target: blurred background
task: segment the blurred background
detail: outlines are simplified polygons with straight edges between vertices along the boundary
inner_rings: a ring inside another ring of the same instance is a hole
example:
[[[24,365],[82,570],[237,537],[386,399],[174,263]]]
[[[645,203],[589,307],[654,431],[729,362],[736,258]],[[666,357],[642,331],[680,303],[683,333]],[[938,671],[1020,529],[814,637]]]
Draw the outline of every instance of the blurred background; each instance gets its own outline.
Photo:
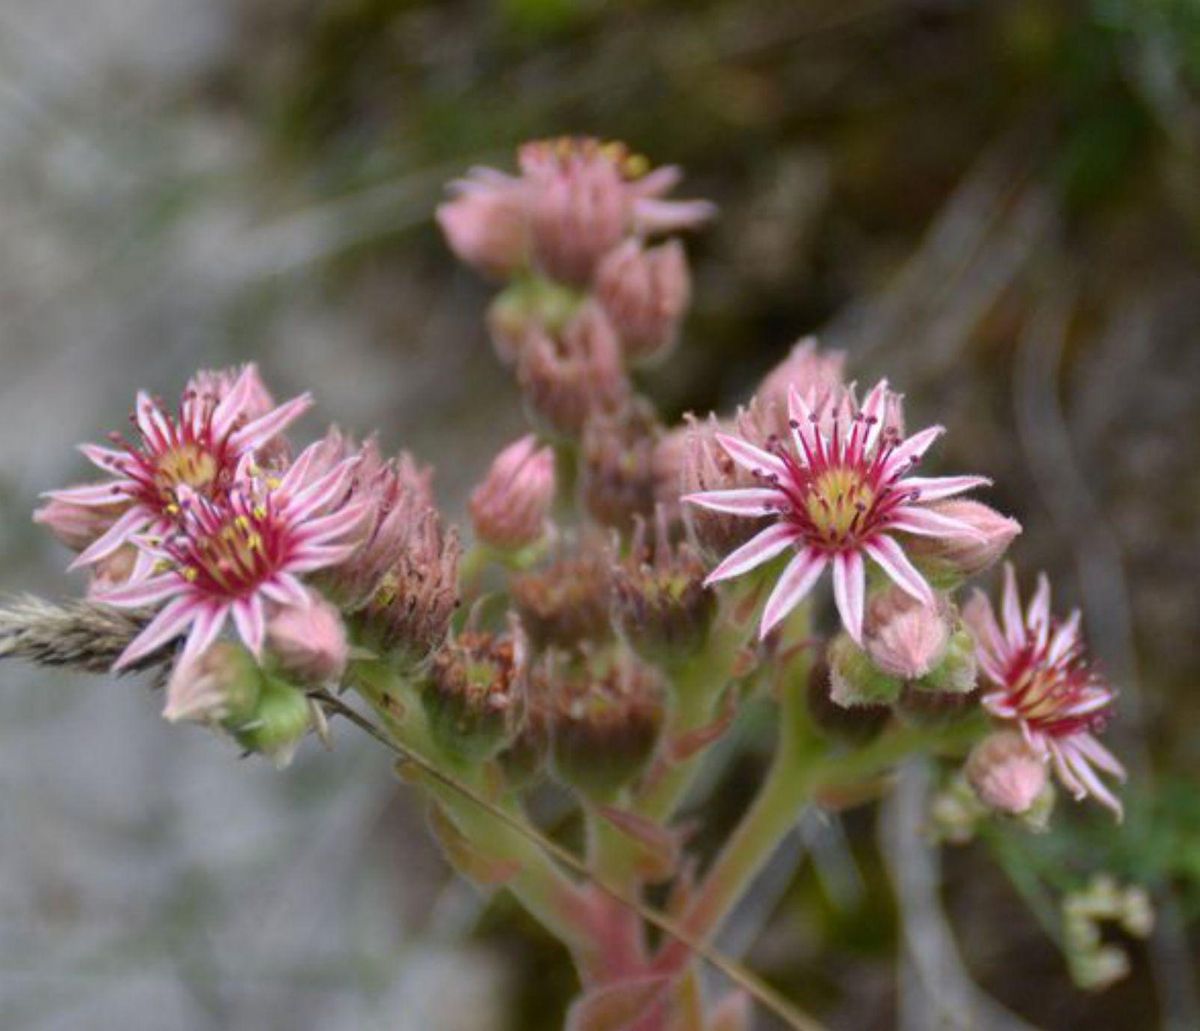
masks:
[[[311,387],[320,402],[306,429],[331,420],[437,463],[439,496],[453,517],[497,444],[521,429],[520,404],[481,327],[488,288],[453,261],[430,220],[444,182],[476,162],[507,165],[519,140],[569,131],[617,138],[689,173],[682,195],[716,199],[722,219],[690,244],[697,298],[679,352],[641,384],[671,414],[736,404],[800,334],[818,330],[864,380],[886,373],[909,396],[910,418],[951,428],[937,461],[994,477],[991,501],[1026,525],[1014,555],[1024,569],[1051,571],[1061,607],[1082,604],[1096,652],[1123,695],[1112,743],[1134,771],[1121,830],[1098,809],[1064,810],[1050,840],[931,853],[919,831],[929,776],[912,771],[889,803],[833,819],[806,818],[722,943],[837,1028],[1200,1028],[1200,733],[1200,524],[1200,5],[1191,0],[124,0],[6,0],[0,7],[0,572],[6,589],[69,594],[65,552],[28,523],[38,492],[84,476],[74,444],[121,426],[136,387],[175,393],[193,368],[256,359],[279,397]],[[146,686],[6,667],[0,671],[0,1026],[23,1031],[64,1028],[535,1031],[557,1027],[574,982],[563,954],[503,900],[485,900],[449,874],[384,753],[340,726],[331,755],[309,742],[283,775],[194,728],[166,727]],[[1055,917],[1024,874],[1049,869],[1068,884],[1101,867],[1155,888],[1164,901],[1155,938],[1132,949],[1131,977],[1101,995],[1077,991],[1040,921]],[[753,742],[713,804],[732,817],[757,773]]]

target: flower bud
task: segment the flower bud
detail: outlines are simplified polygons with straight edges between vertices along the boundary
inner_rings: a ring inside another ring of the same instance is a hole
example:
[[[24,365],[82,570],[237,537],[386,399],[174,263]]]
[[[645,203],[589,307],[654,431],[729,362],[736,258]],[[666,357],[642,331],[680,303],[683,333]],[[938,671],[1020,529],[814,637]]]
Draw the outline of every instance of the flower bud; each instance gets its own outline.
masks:
[[[552,334],[540,325],[532,327],[517,356],[517,377],[525,399],[532,413],[551,431],[567,437],[577,437],[591,415],[618,410],[628,400],[630,385],[622,367],[619,341],[607,318],[598,306],[587,303],[560,333]]]
[[[788,432],[788,391],[793,388],[818,412],[826,399],[843,389],[846,354],[841,351],[820,351],[816,338],[809,336],[796,343],[786,358],[772,369],[759,384],[754,396],[761,405],[772,412],[776,432],[782,435]]]
[[[279,769],[289,765],[300,742],[312,726],[312,707],[305,693],[276,678],[267,676],[262,678],[260,693],[252,712],[244,719],[234,715],[224,722],[240,745],[249,751],[266,755]]]
[[[601,642],[612,636],[611,614],[612,576],[607,553],[596,543],[585,543],[576,550],[558,557],[542,568],[513,576],[510,581],[510,593],[523,625],[530,638],[539,649],[554,645],[568,648],[582,641]]]
[[[848,708],[862,706],[889,705],[898,699],[901,688],[901,680],[880,670],[871,659],[845,632],[841,632],[828,646],[826,658],[829,669],[830,697],[835,704]]]
[[[511,283],[492,300],[486,313],[486,322],[495,352],[505,366],[517,363],[526,342],[536,338],[539,331],[552,337],[560,335],[579,309],[584,297],[578,290],[538,277],[518,279]]]
[[[529,207],[533,254],[536,265],[550,277],[581,286],[589,281],[600,258],[620,242],[630,227],[633,205],[625,180],[628,152],[618,144],[606,144],[590,139],[556,139],[527,143],[519,150],[519,161],[529,188]]]
[[[301,684],[317,685],[340,681],[346,667],[348,652],[346,630],[339,612],[330,603],[319,596],[311,593],[309,605],[292,605],[281,607],[269,620],[267,626],[267,644],[284,672]]]
[[[188,721],[201,722],[244,721],[252,718],[262,687],[263,676],[253,657],[245,648],[230,641],[218,640],[198,657],[180,660],[172,670],[166,689],[166,702],[162,715],[170,722]]]
[[[447,641],[432,656],[431,675],[422,692],[422,699],[433,740],[448,757],[459,763],[478,763],[491,757],[513,739],[523,714],[526,672],[526,648],[518,626],[509,633],[501,636],[469,630]]]
[[[686,256],[682,244],[676,239],[658,246],[646,248],[637,240],[627,240],[604,257],[597,270],[596,293],[620,338],[625,359],[633,364],[664,358],[676,343],[681,320],[690,302],[691,285]]]
[[[983,503],[968,499],[952,499],[927,505],[931,511],[969,525],[982,536],[952,535],[933,537],[916,536],[906,537],[905,552],[931,579],[940,584],[950,585],[983,572],[997,562],[1022,528],[1017,521],[1002,515]]]
[[[34,522],[47,528],[60,542],[73,551],[81,552],[108,530],[130,504],[119,498],[112,504],[98,505],[83,505],[70,501],[51,497],[46,504],[35,510],[32,517]]]
[[[470,497],[469,508],[476,535],[485,544],[500,551],[513,552],[532,546],[544,538],[549,514],[556,492],[554,453],[549,447],[538,448],[536,437],[530,434],[503,449],[494,460],[484,480],[475,489]]]
[[[864,627],[864,643],[868,654],[877,667],[886,674],[904,680],[919,678],[930,672],[941,660],[946,650],[950,635],[948,614],[944,602],[931,606],[922,603],[895,585],[890,585],[870,596]]]
[[[890,706],[882,704],[856,704],[848,707],[835,701],[833,697],[830,667],[826,662],[818,662],[813,666],[808,679],[806,697],[808,711],[816,727],[829,737],[855,744],[863,744],[871,740],[884,728],[891,716]]]
[[[665,508],[660,505],[656,512],[654,541],[649,543],[645,520],[637,520],[629,555],[613,566],[614,610],[623,638],[641,657],[653,663],[669,666],[694,655],[704,643],[716,606],[715,594],[703,588],[707,567],[688,543],[671,545]]]
[[[1045,762],[1036,755],[1019,733],[1012,731],[999,731],[989,735],[976,745],[966,761],[965,772],[968,781],[983,804],[993,810],[1012,815],[1020,815],[1029,812],[1041,794],[1048,788],[1048,778]]]
[[[629,652],[584,655],[572,666],[563,666],[554,653],[548,654],[540,665],[540,674],[547,682],[542,689],[549,698],[552,753],[555,770],[562,779],[596,800],[608,800],[644,769],[655,749],[663,719],[663,684],[653,669],[638,662]]]
[[[633,404],[616,414],[598,416],[589,421],[584,430],[581,453],[581,496],[588,511],[600,524],[628,532],[637,516],[644,517],[654,510],[656,475],[654,457],[658,426],[648,406]]]
[[[928,673],[917,681],[915,686],[928,692],[939,692],[962,695],[972,692],[977,682],[977,665],[975,645],[970,633],[960,623],[950,636],[948,643],[940,659]]]
[[[505,279],[517,271],[527,262],[529,245],[526,221],[527,193],[522,181],[492,169],[475,168],[465,178],[449,184],[452,198],[438,206],[435,217],[450,247],[460,259],[490,278]]]

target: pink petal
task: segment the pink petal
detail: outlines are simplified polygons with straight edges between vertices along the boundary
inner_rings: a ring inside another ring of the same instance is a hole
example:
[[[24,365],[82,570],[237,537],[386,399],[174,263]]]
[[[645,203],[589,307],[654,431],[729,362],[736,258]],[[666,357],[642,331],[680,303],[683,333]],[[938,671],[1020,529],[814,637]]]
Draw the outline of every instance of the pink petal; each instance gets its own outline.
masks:
[[[1037,588],[1028,609],[1026,622],[1028,627],[1033,628],[1036,632],[1036,646],[1040,648],[1045,644],[1049,629],[1050,605],[1050,586],[1049,581],[1045,573],[1039,573]]]
[[[930,537],[969,537],[983,541],[987,537],[977,528],[965,522],[914,504],[898,507],[888,521],[888,529],[901,531],[916,535]]]
[[[1058,661],[1067,654],[1070,649],[1078,643],[1078,636],[1080,621],[1080,614],[1078,610],[1074,610],[1065,623],[1060,626],[1051,640],[1047,653],[1048,662],[1053,663]]]
[[[823,571],[828,561],[825,555],[807,549],[796,554],[788,563],[767,600],[761,619],[759,633],[760,639],[764,638],[803,600]]]
[[[711,571],[705,581],[706,586],[741,575],[767,562],[787,549],[798,537],[797,531],[786,523],[776,523],[760,532],[725,558],[716,568]]]
[[[189,661],[199,657],[211,646],[223,629],[228,613],[229,606],[225,604],[200,605],[183,651],[180,661]]]
[[[1013,567],[1011,563],[1005,563],[1002,613],[1006,638],[1011,648],[1016,649],[1023,647],[1027,642],[1028,638],[1022,615],[1020,601]]]
[[[990,601],[982,591],[977,589],[962,610],[963,619],[976,641],[978,655],[985,670],[994,682],[999,683],[1003,681],[1003,658],[1007,653],[1006,643],[998,625]]]
[[[346,545],[312,545],[300,548],[288,563],[288,569],[294,573],[306,573],[337,564],[349,558],[358,548],[358,544]]]
[[[919,501],[928,502],[946,499],[975,488],[990,485],[992,481],[986,477],[978,476],[963,475],[959,476],[931,477],[906,477],[896,484],[896,489],[901,490],[914,489],[919,491]]]
[[[861,413],[867,424],[867,433],[863,447],[864,452],[869,452],[877,441],[883,429],[888,389],[888,383],[886,379],[882,379],[869,393],[862,406]]]
[[[183,591],[183,584],[177,574],[170,572],[161,575],[127,583],[97,594],[96,601],[122,608],[135,608],[157,604]]]
[[[1119,821],[1123,818],[1123,807],[1119,799],[1114,795],[1097,775],[1085,758],[1074,749],[1068,746],[1065,750],[1065,760],[1087,793],[1113,812]]]
[[[326,543],[344,536],[351,530],[363,523],[371,512],[372,505],[364,501],[347,505],[332,514],[309,520],[301,525],[300,530],[304,541],[310,543]]]
[[[1127,773],[1123,765],[1090,733],[1084,732],[1074,736],[1073,741],[1078,750],[1090,761],[1102,769],[1123,781],[1127,778]]]
[[[275,437],[312,406],[311,394],[305,393],[283,404],[234,432],[229,439],[230,446],[239,451],[257,449]]]
[[[127,453],[93,444],[84,444],[79,447],[80,452],[91,462],[103,471],[124,476],[130,457]]]
[[[213,411],[212,422],[213,431],[218,438],[225,436],[236,422],[248,403],[254,389],[254,383],[257,377],[257,370],[252,362],[245,366],[232,386]]]
[[[944,431],[943,426],[931,426],[904,440],[888,457],[885,468],[885,474],[891,476],[917,464],[928,449]]]
[[[350,459],[340,463],[313,483],[299,492],[288,500],[288,510],[296,520],[300,520],[326,507],[342,493],[352,472],[357,466],[357,459]]]
[[[738,464],[752,473],[766,477],[774,477],[781,481],[788,478],[788,470],[786,465],[780,458],[737,437],[717,432],[715,438],[730,457]]]
[[[308,592],[296,577],[288,573],[281,573],[272,580],[264,583],[261,588],[262,593],[270,600],[286,606],[296,605],[303,606],[310,603],[310,598]]]
[[[240,636],[247,647],[257,659],[261,658],[262,649],[265,636],[265,618],[261,598],[255,595],[247,599],[240,599],[234,603],[232,611],[235,625]]]
[[[107,530],[72,561],[67,570],[71,571],[93,564],[113,553],[125,543],[131,535],[145,527],[150,520],[141,505],[136,505],[127,511]]]
[[[865,603],[865,571],[862,556],[856,551],[838,553],[833,560],[833,586],[835,603],[847,632],[856,643],[861,643]]]
[[[900,588],[917,600],[931,606],[937,603],[932,590],[922,575],[912,564],[894,539],[885,535],[880,535],[865,543],[864,550]]]
[[[90,484],[46,492],[41,496],[43,497],[89,507],[103,506],[116,504],[126,499],[121,487],[133,485],[126,481],[109,481],[104,483]]]
[[[643,235],[655,235],[696,227],[710,220],[716,215],[717,209],[714,204],[703,200],[681,201],[668,201],[644,197],[634,202],[634,219],[637,232]]]
[[[786,507],[786,496],[780,491],[770,488],[748,488],[700,492],[683,496],[680,500],[714,511],[744,516],[761,516],[774,514]]]
[[[119,671],[153,652],[180,634],[197,616],[199,610],[190,595],[177,598],[161,610],[132,642],[125,649],[114,664],[113,671]]]
[[[1063,785],[1077,801],[1086,797],[1088,791],[1081,782],[1075,772],[1073,767],[1068,764],[1062,747],[1056,742],[1050,749],[1051,756],[1058,776]]]

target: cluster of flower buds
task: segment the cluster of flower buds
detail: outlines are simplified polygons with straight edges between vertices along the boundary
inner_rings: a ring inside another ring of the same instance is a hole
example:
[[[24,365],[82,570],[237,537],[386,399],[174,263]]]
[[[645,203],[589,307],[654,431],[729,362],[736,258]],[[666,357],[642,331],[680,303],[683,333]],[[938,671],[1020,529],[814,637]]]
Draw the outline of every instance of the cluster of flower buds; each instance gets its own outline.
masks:
[[[682,243],[670,234],[700,226],[712,218],[716,209],[707,201],[678,201],[665,198],[681,177],[674,167],[655,168],[623,145],[579,136],[527,143],[518,150],[519,176],[479,167],[450,186],[451,197],[438,208],[437,219],[454,253],[486,276],[507,284],[491,305],[488,321],[500,358],[517,366],[518,380],[536,418],[555,433],[578,437],[590,414],[620,409],[631,394],[625,366],[659,360],[674,347],[691,295],[690,275]]]
[[[457,543],[442,531],[427,477],[407,456],[385,461],[373,440],[359,448],[335,430],[294,457],[283,431],[311,405],[307,394],[276,406],[253,364],[240,369],[196,374],[173,411],[143,392],[136,400],[133,437],[114,434],[112,447],[84,446],[84,454],[108,476],[100,482],[53,492],[34,518],[79,553],[72,566],[91,571],[91,596],[108,605],[150,613],[142,629],[117,659],[118,670],[166,651],[181,636],[185,642],[167,682],[166,717],[220,725],[246,747],[285,762],[313,721],[307,691],[341,681],[354,640],[383,644],[420,660],[444,639],[456,600]]]

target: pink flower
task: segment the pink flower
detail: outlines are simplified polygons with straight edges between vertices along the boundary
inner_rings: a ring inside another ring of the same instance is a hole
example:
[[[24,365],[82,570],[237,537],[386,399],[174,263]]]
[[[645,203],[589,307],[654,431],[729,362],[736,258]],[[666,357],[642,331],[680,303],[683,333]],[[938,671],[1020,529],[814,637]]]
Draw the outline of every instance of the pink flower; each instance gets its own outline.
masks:
[[[859,407],[850,392],[813,407],[794,388],[789,392],[790,440],[771,439],[766,450],[729,433],[715,436],[732,460],[754,475],[760,486],[701,492],[685,496],[684,500],[711,510],[751,518],[771,517],[770,524],[719,564],[708,576],[709,584],[739,576],[788,551],[794,553],[767,601],[759,632],[764,637],[802,601],[827,566],[831,566],[835,602],[846,630],[856,642],[861,642],[865,603],[865,559],[870,559],[903,590],[922,603],[933,607],[936,599],[928,583],[907,558],[895,533],[937,537],[978,534],[972,526],[932,511],[928,504],[990,482],[978,476],[928,478],[910,475],[943,428],[932,426],[904,440],[887,415],[896,400],[882,380]]]
[[[526,221],[526,190],[523,181],[490,168],[471,169],[466,178],[451,183],[449,187],[454,197],[437,207],[436,218],[451,248],[460,259],[487,275],[496,278],[506,278],[526,263],[529,248]]]
[[[1091,795],[1121,818],[1122,806],[1092,767],[1124,781],[1125,768],[1094,736],[1106,726],[1116,694],[1089,665],[1080,635],[1078,610],[1062,623],[1050,614],[1050,585],[1044,574],[1039,577],[1037,591],[1023,614],[1012,565],[1006,565],[1001,629],[988,599],[978,591],[964,610],[964,618],[975,637],[979,664],[995,689],[982,695],[982,704],[998,719],[1015,722],[1028,743],[1043,761],[1052,760],[1059,779],[1077,800]]]
[[[307,449],[275,488],[251,479],[239,484],[219,503],[181,486],[179,528],[159,543],[139,537],[138,542],[165,571],[105,593],[98,600],[127,609],[167,603],[119,657],[113,668],[122,669],[188,630],[184,658],[198,656],[217,638],[230,616],[245,644],[256,657],[261,655],[266,632],[267,604],[308,606],[310,598],[299,577],[345,560],[358,545],[345,539],[364,522],[368,505],[354,502],[328,513],[329,507],[344,494],[353,463],[342,463],[314,482],[302,487],[312,453],[319,443]]]
[[[477,536],[488,545],[506,551],[516,551],[536,543],[544,537],[556,489],[554,454],[550,447],[538,447],[537,437],[530,433],[503,449],[495,458],[485,478],[470,495],[469,509]]]
[[[219,502],[234,484],[241,462],[273,439],[312,404],[307,393],[252,418],[247,416],[261,405],[263,387],[254,366],[247,365],[218,401],[216,374],[185,391],[176,415],[172,415],[143,391],[138,394],[133,418],[140,440],[136,443],[114,434],[117,449],[85,444],[81,450],[89,460],[114,478],[108,481],[48,493],[52,501],[103,509],[126,502],[127,508],[71,563],[71,569],[95,564],[113,553],[134,535],[147,530],[161,536],[170,533],[179,517],[181,493],[188,493]],[[149,570],[144,561],[134,575],[137,580]]]

